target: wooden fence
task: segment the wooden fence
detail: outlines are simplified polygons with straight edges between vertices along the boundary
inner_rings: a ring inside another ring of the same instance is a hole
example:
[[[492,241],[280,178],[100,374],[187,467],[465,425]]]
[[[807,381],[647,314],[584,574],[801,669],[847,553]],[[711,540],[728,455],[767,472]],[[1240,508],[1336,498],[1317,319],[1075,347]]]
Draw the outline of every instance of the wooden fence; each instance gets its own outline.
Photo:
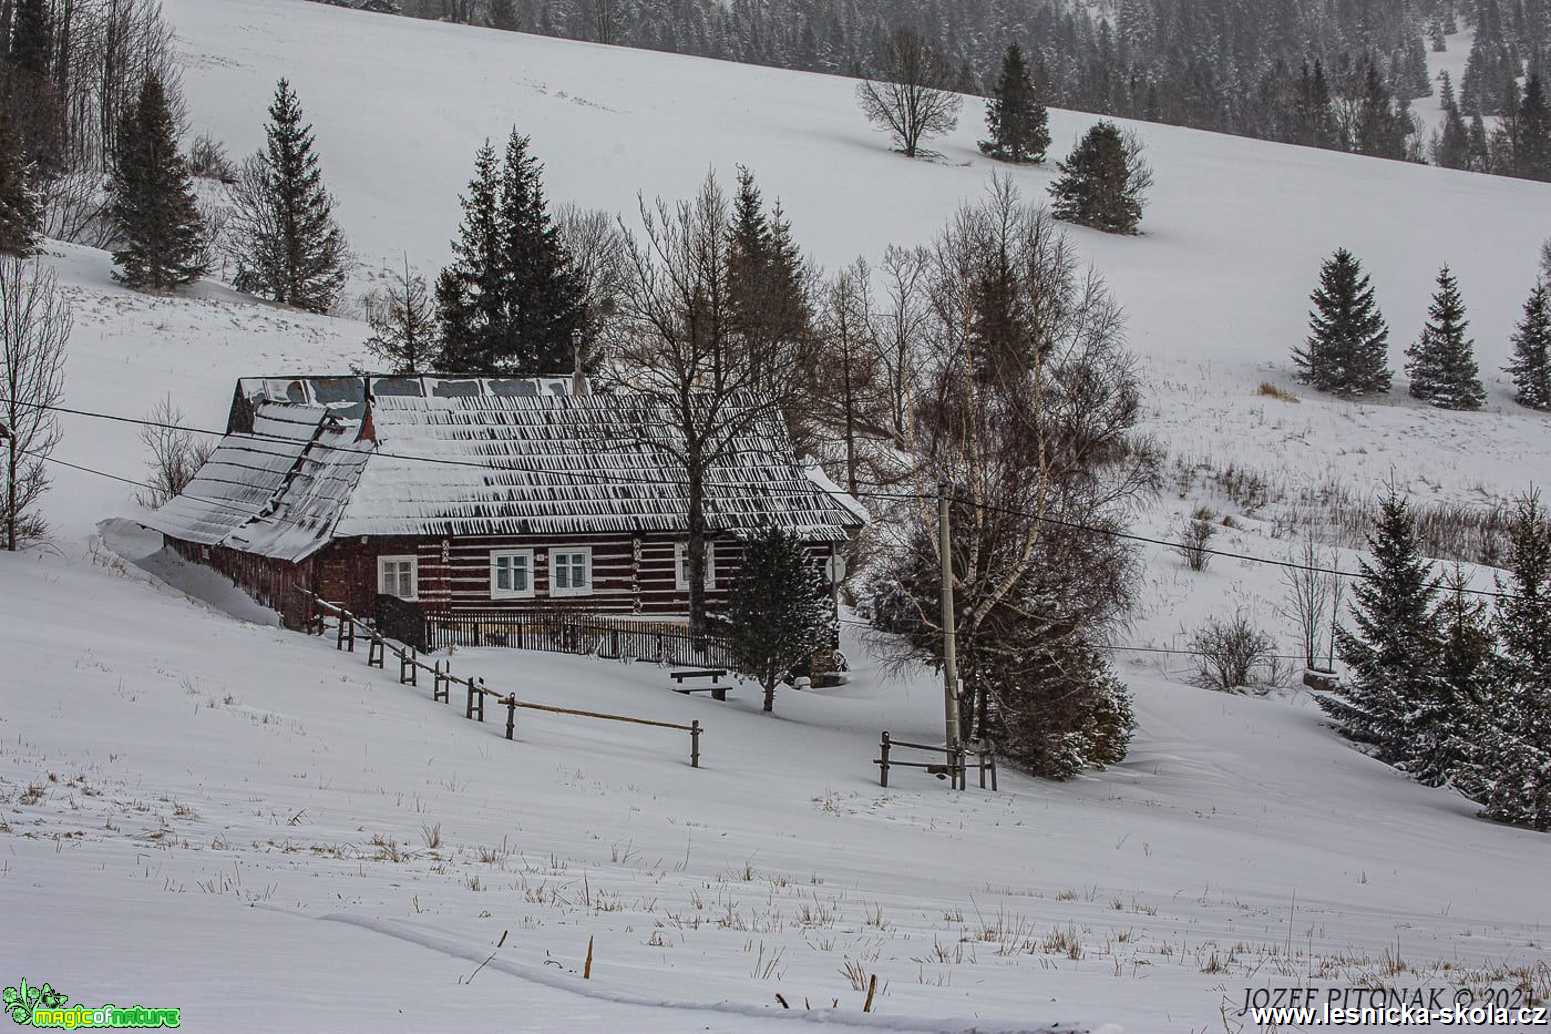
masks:
[[[714,636],[692,637],[687,627],[556,611],[509,611],[487,610],[427,614],[425,640],[426,648],[495,646],[623,659],[636,659],[664,664],[732,669],[731,649],[726,641]]]
[[[297,588],[306,604],[308,634],[326,635],[328,614],[335,617],[336,650],[354,653],[358,636],[367,640],[367,666],[385,669],[389,653],[397,659],[399,684],[418,687],[421,672],[429,675],[432,681],[432,698],[434,702],[451,703],[452,686],[459,686],[465,699],[465,718],[484,722],[486,702],[492,698],[497,706],[506,706],[505,738],[515,739],[516,712],[520,709],[688,732],[690,736],[690,765],[700,768],[702,726],[697,719],[688,725],[521,701],[514,694],[488,688],[483,678],[454,676],[450,659],[425,663],[415,645],[400,645],[382,634],[372,623],[364,621],[344,608],[326,601],[307,590]]]
[[[880,755],[874,762],[879,768],[881,786],[888,787],[890,767],[923,768],[928,774],[950,779],[952,788],[958,790],[967,789],[967,772],[970,766],[968,758],[972,756],[979,771],[979,787],[986,790],[988,773],[992,792],[998,790],[994,746],[990,740],[983,740],[975,747],[960,746],[954,751],[941,744],[922,744],[896,740],[885,730],[881,736]],[[906,749],[944,755],[942,762],[899,761],[891,759],[891,750]]]

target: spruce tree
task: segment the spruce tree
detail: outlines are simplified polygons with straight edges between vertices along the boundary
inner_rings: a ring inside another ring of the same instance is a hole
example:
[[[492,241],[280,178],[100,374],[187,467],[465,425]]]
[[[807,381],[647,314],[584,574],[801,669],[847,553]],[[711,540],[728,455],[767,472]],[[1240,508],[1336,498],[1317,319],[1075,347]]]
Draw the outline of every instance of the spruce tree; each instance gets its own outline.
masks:
[[[1053,213],[1057,218],[1113,233],[1134,233],[1142,217],[1142,202],[1138,184],[1133,183],[1125,137],[1115,124],[1100,120],[1083,138],[1064,162],[1058,162],[1059,179],[1049,187],[1054,200]]]
[[[165,291],[202,277],[206,266],[203,223],[197,207],[191,173],[177,146],[173,119],[160,77],[152,73],[144,79],[137,104],[120,125],[112,174],[110,213],[121,244],[113,253],[117,279],[134,288]]]
[[[1446,264],[1437,277],[1437,288],[1429,309],[1429,318],[1419,338],[1408,350],[1407,372],[1410,379],[1409,391],[1411,396],[1441,408],[1464,410],[1479,410],[1485,402],[1486,392],[1480,380],[1473,342],[1465,336],[1468,323],[1458,284]]]
[[[1539,76],[1533,74],[1527,81],[1512,131],[1515,166],[1514,173],[1517,177],[1551,182],[1551,109],[1548,105],[1543,83]]]
[[[305,124],[299,100],[286,79],[281,79],[270,107],[265,149],[254,157],[256,178],[251,203],[263,211],[247,213],[240,221],[236,287],[313,312],[326,312],[332,307],[347,280],[349,255],[345,236],[333,218],[333,199],[324,186],[311,124]]]
[[[1495,636],[1489,623],[1486,603],[1468,592],[1469,580],[1462,566],[1457,564],[1446,576],[1443,595],[1434,615],[1439,637],[1438,677],[1429,684],[1434,694],[1421,700],[1410,714],[1406,769],[1425,785],[1434,786],[1462,778],[1467,782],[1475,740],[1489,719],[1497,669]]]
[[[1438,165],[1445,168],[1463,170],[1471,168],[1471,151],[1469,130],[1459,110],[1448,73],[1444,71],[1440,75],[1441,106],[1444,113],[1444,120],[1435,144],[1433,158]]]
[[[1010,44],[1004,56],[1002,68],[987,108],[987,128],[990,138],[979,143],[981,152],[992,158],[1017,163],[1043,163],[1050,140],[1047,109],[1038,99],[1020,47],[1016,44]]]
[[[1506,370],[1512,376],[1516,390],[1515,398],[1519,404],[1542,411],[1551,411],[1551,292],[1542,281],[1537,283],[1524,306],[1523,316],[1512,338],[1513,358]]]
[[[1356,630],[1340,626],[1334,631],[1337,652],[1348,671],[1341,698],[1321,697],[1319,703],[1336,721],[1344,736],[1373,745],[1377,757],[1392,764],[1404,763],[1413,756],[1409,738],[1415,729],[1413,716],[1423,704],[1438,697],[1439,639],[1435,606],[1440,584],[1420,550],[1414,515],[1399,494],[1392,491],[1382,502],[1376,528],[1368,539],[1373,561],[1360,560],[1361,581],[1356,582],[1351,616]]]
[[[1483,117],[1479,112],[1472,116],[1469,126],[1469,141],[1470,169],[1479,172],[1491,172],[1491,151]]]
[[[1531,496],[1520,503],[1513,528],[1509,562],[1510,578],[1498,603],[1497,628],[1503,659],[1503,682],[1492,708],[1493,726],[1482,739],[1476,772],[1483,789],[1486,816],[1501,821],[1525,825],[1542,831],[1551,830],[1551,525],[1538,498]]]
[[[488,139],[475,155],[475,171],[466,195],[460,198],[464,217],[452,246],[453,260],[439,275],[436,290],[438,320],[441,331],[441,352],[438,364],[442,371],[476,373],[494,369],[509,340],[505,307],[503,244],[498,208],[500,191],[499,166],[494,149]]]
[[[551,221],[542,185],[542,166],[530,151],[530,139],[513,130],[508,140],[498,220],[502,234],[511,348],[500,363],[506,370],[523,375],[553,374],[572,370],[578,357],[578,335],[584,315],[583,285],[564,246],[558,227]]]
[[[440,274],[437,285],[437,312],[442,331],[442,369],[473,373],[535,376],[569,372],[576,361],[577,338],[584,316],[583,286],[547,210],[541,183],[542,167],[529,151],[529,140],[513,130],[502,165],[488,141],[477,154],[475,174],[463,203],[464,217],[453,245],[453,261]]]
[[[1294,349],[1293,358],[1301,380],[1318,389],[1350,398],[1388,392],[1392,375],[1387,363],[1389,333],[1377,305],[1369,278],[1362,272],[1359,260],[1343,247],[1323,264],[1319,286],[1311,296],[1314,307],[1310,314],[1310,335],[1302,349]]]
[[[30,170],[22,149],[22,142],[5,107],[0,104],[0,254],[27,255],[36,247],[41,234],[42,216],[41,197],[31,181]]]
[[[774,528],[743,544],[742,562],[731,592],[725,623],[736,671],[757,681],[764,690],[763,710],[772,712],[776,685],[787,672],[811,658],[815,651],[825,646],[833,631],[833,614],[825,579],[806,555],[805,547],[799,537]]]

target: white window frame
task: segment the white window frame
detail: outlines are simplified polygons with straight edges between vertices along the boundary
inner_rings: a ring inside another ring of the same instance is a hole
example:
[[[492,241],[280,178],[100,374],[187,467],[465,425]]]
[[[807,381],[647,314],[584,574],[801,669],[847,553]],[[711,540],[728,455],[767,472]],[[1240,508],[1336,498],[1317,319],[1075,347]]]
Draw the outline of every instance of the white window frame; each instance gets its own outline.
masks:
[[[513,549],[491,550],[489,559],[490,599],[505,599],[534,598],[535,592],[534,549]],[[498,560],[504,558],[510,559],[522,557],[526,563],[526,578],[527,584],[525,589],[503,589],[499,587],[497,575]]]
[[[550,548],[548,552],[548,574],[549,596],[554,597],[575,597],[592,595],[594,590],[593,552],[591,546],[563,546]],[[558,587],[556,556],[580,555],[585,556],[586,585],[581,587]]]
[[[389,595],[409,601],[418,601],[418,555],[379,555],[377,559],[377,585],[379,594]],[[386,583],[385,576],[387,564],[409,563],[410,581],[410,596],[400,596],[397,591],[397,579],[395,579],[394,591],[386,591],[384,587]]]
[[[676,542],[674,547],[675,581],[676,591],[686,592],[690,589],[687,568],[688,542]],[[716,584],[715,543],[708,540],[705,544],[705,587],[713,590]]]

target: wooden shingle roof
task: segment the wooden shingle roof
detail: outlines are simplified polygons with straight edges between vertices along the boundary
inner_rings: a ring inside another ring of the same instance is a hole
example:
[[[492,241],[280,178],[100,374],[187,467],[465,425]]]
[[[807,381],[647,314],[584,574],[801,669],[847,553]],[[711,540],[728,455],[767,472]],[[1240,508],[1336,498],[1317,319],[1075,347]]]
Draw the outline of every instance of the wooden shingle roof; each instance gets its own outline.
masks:
[[[666,405],[641,395],[510,394],[481,391],[457,395],[381,393],[351,414],[349,405],[254,400],[251,429],[229,433],[186,490],[142,523],[180,539],[298,562],[336,538],[368,536],[574,535],[596,533],[686,533],[688,496],[680,440]],[[813,480],[797,466],[780,418],[743,397],[732,404],[749,418],[728,456],[711,467],[706,480],[706,519],[712,532],[751,534],[773,524],[810,541],[842,541],[863,522],[853,500],[842,500],[827,479]]]

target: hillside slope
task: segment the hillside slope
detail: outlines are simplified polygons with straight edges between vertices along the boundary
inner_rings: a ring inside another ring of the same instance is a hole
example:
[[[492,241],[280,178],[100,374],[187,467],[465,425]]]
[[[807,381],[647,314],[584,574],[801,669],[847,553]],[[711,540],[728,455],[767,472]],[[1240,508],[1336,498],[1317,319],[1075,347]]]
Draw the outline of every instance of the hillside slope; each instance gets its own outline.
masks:
[[[925,774],[899,770],[885,792],[871,763],[883,727],[901,738],[930,738],[940,723],[940,689],[931,673],[889,680],[862,644],[849,643],[856,679],[841,690],[781,694],[772,718],[746,686],[725,703],[683,698],[655,666],[491,649],[458,652],[453,669],[530,700],[705,725],[703,769],[687,766],[688,737],[670,731],[521,712],[516,743],[503,740],[500,710],[484,725],[329,642],[233,620],[127,565],[80,563],[46,553],[0,556],[0,652],[13,659],[0,720],[0,910],[27,931],[7,973],[64,988],[74,999],[182,1007],[187,1030],[272,1030],[277,1012],[306,1030],[793,1030],[792,1020],[889,1030],[1187,1032],[1236,1018],[1246,987],[1502,986],[1544,954],[1544,836],[1477,822],[1456,796],[1420,787],[1333,739],[1308,703],[1238,698],[1134,676],[1141,730],[1125,764],[1063,786],[1001,773],[1001,792],[954,795]],[[866,1017],[846,968],[878,976],[876,1016]],[[114,547],[140,558],[159,541],[111,528]],[[590,982],[578,977],[590,938],[596,958]],[[159,571],[180,583],[190,574],[161,557]]]
[[[830,269],[861,254],[874,258],[889,244],[929,240],[959,202],[981,196],[993,171],[1010,171],[981,157],[973,144],[985,132],[980,101],[966,102],[958,130],[940,143],[942,162],[910,162],[893,153],[856,110],[851,80],[400,18],[377,17],[301,0],[167,0],[183,51],[192,127],[217,133],[238,153],[255,148],[275,79],[289,76],[317,129],[324,166],[352,242],[369,265],[405,252],[427,269],[445,260],[476,147],[487,137],[502,139],[514,125],[533,137],[551,198],[633,215],[637,194],[687,197],[709,169],[729,181],[738,162],[754,169],[768,195],[782,199],[802,245]],[[1284,364],[1288,349],[1303,337],[1306,301],[1321,259],[1342,244],[1368,262],[1400,347],[1418,328],[1438,265],[1452,262],[1471,306],[1486,366],[1495,368],[1532,278],[1551,187],[1140,123],[1159,181],[1139,240],[1077,231],[1082,248],[1112,282],[1131,315],[1137,349],[1151,356],[1206,358],[1237,365]],[[1053,157],[1063,156],[1093,116],[1052,112]],[[1026,197],[1042,198],[1054,169],[1010,170]]]

